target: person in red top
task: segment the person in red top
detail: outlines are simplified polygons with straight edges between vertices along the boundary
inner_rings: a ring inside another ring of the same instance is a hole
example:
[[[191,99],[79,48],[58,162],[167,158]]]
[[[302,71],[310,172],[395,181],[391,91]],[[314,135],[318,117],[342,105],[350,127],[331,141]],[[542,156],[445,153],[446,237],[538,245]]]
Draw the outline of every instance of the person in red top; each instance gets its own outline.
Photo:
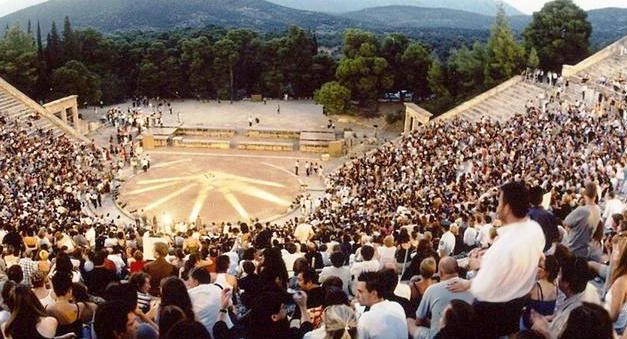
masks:
[[[130,271],[131,275],[133,273],[142,271],[146,262],[143,259],[143,255],[142,251],[138,250],[136,250],[133,255],[134,260],[130,265]]]

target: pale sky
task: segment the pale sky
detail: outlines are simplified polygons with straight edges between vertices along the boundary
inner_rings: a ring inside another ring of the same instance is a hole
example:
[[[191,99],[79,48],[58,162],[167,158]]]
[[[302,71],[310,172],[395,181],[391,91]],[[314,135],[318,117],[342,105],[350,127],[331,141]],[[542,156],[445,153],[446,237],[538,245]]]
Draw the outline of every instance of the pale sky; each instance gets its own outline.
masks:
[[[627,0],[575,0],[573,1],[585,10],[600,8],[611,7],[620,7],[627,8]],[[27,7],[46,1],[47,0],[0,0],[0,17],[18,10]],[[550,0],[504,0],[523,12],[530,14],[541,9],[544,3],[548,2]],[[339,2],[343,0],[335,0]]]

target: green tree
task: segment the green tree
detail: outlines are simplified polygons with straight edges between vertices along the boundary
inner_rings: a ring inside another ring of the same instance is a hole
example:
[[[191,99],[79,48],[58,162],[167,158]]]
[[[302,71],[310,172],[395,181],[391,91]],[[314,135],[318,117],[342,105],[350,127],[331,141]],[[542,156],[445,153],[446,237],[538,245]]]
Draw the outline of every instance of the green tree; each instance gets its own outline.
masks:
[[[234,68],[239,58],[240,54],[235,43],[231,40],[227,38],[223,38],[216,43],[215,46],[216,58],[215,56],[214,64],[217,74],[222,75],[222,79],[226,78],[228,82],[228,91],[224,91],[224,86],[219,86],[222,90],[222,94],[227,93],[227,97],[232,101],[234,100]],[[227,77],[224,77],[225,73]]]
[[[63,55],[66,61],[79,58],[79,50],[77,41],[76,36],[71,26],[70,19],[66,16],[64,20],[64,26],[62,34],[63,38],[62,47],[63,51]]]
[[[427,80],[429,88],[437,98],[441,99],[450,97],[450,94],[446,86],[446,79],[440,63],[436,60],[433,60],[429,68],[428,73]]]
[[[393,84],[391,87],[392,90],[397,91],[407,89],[411,86],[411,82],[406,75],[405,65],[411,61],[403,59],[404,55],[409,45],[409,40],[405,35],[394,33],[387,36],[384,40],[381,49],[381,53],[388,63],[390,71],[393,76]]]
[[[357,30],[350,29],[345,33],[344,42],[344,56],[337,67],[336,76],[342,85],[350,89],[353,99],[357,100],[363,106],[367,104],[374,106],[376,112],[378,108],[378,97],[384,91],[390,88],[393,84],[393,78],[389,71],[387,61],[379,53],[379,44],[373,34]]]
[[[62,42],[57,29],[56,24],[53,20],[51,30],[47,36],[47,42],[45,51],[46,53],[46,64],[48,65],[48,69],[51,70],[60,67],[63,63],[63,55]]]
[[[54,85],[53,90],[53,99],[75,94],[79,96],[79,101],[91,104],[95,104],[100,101],[102,94],[100,87],[100,78],[95,74],[89,71],[87,67],[82,63],[72,59],[62,66],[53,71],[51,79]]]
[[[541,68],[552,71],[561,71],[562,65],[567,64],[573,65],[589,55],[589,39],[593,28],[587,19],[587,13],[570,0],[555,0],[545,4],[541,10],[534,13],[532,21],[526,28],[523,34],[527,49],[535,48],[539,58]]]
[[[506,17],[504,6],[500,3],[494,25],[492,27],[490,37],[486,46],[487,56],[487,61],[485,65],[485,87],[491,87],[495,84],[510,78],[521,70],[524,64],[524,49],[515,40],[513,34]]]
[[[411,89],[414,93],[415,97],[420,98],[427,97],[430,93],[427,80],[428,73],[432,60],[429,50],[420,43],[411,43],[405,50],[401,57],[401,73],[406,80],[407,84],[407,88]]]
[[[210,97],[215,91],[213,81],[213,65],[214,53],[212,45],[207,37],[202,36],[197,38],[183,40],[181,44],[182,55],[181,56],[182,65],[189,80],[190,91],[194,96],[206,98]]]
[[[315,91],[314,95],[314,99],[317,104],[323,105],[325,112],[329,114],[346,114],[350,109],[350,104],[351,94],[350,90],[336,81],[332,81],[324,84],[320,89]]]
[[[464,46],[452,52],[449,57],[448,62],[448,67],[450,76],[455,81],[449,85],[449,89],[455,97],[461,95],[463,96],[469,93],[476,93],[483,90],[485,82],[484,79],[487,60],[486,49],[477,41],[471,49]]]
[[[527,67],[532,68],[530,69],[535,69],[539,66],[540,62],[537,52],[535,48],[536,47],[532,47],[529,53],[527,63]]]
[[[3,39],[0,40],[0,75],[17,88],[27,93],[33,93],[37,79],[37,49],[33,37],[22,30],[19,26],[16,25],[9,28]]]

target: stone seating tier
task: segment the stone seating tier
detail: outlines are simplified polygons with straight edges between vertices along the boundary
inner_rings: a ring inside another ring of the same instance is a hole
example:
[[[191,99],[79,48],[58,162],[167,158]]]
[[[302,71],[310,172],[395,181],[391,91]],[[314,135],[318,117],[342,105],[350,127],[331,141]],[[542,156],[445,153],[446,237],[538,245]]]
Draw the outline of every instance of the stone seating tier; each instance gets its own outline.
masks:
[[[280,139],[299,139],[301,131],[299,130],[287,130],[265,129],[251,129],[247,130],[245,135],[248,137],[255,138]]]
[[[240,141],[237,145],[237,149],[246,150],[253,150],[274,151],[294,151],[294,143],[290,142],[282,142],[260,141]]]

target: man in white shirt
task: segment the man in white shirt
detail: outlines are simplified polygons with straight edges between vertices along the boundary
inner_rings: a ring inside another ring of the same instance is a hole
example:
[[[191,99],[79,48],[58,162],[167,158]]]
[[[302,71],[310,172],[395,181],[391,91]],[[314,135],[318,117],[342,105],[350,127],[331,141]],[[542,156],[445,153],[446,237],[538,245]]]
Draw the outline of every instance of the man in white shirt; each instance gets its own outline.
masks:
[[[612,190],[608,195],[608,199],[605,204],[605,206],[602,217],[604,218],[605,222],[605,229],[608,230],[611,228],[613,222],[612,217],[615,214],[622,214],[625,208],[624,204],[621,200],[617,198],[615,193]]]
[[[383,278],[383,274],[379,272],[365,272],[360,275],[357,287],[357,297],[360,305],[371,308],[361,315],[358,321],[358,338],[363,339],[375,339],[404,338],[408,338],[408,328],[404,310],[401,305],[396,302],[385,300],[383,297],[386,285]]]
[[[519,330],[519,322],[521,311],[525,303],[525,298],[536,282],[537,269],[545,242],[544,234],[539,224],[526,216],[529,205],[529,197],[528,190],[523,182],[510,182],[501,187],[497,212],[498,217],[504,225],[498,229],[498,238],[492,246],[486,251],[481,259],[479,250],[470,254],[469,269],[473,270],[481,268],[472,281],[461,279],[449,283],[449,290],[456,292],[470,290],[477,300],[474,307],[478,316],[478,328],[482,328],[482,335],[487,338],[493,338],[513,334]]]
[[[203,268],[196,268],[191,271],[187,282],[189,295],[192,303],[194,313],[196,316],[196,320],[203,324],[209,333],[213,333],[213,328],[220,311],[222,289],[218,286],[211,283],[211,279],[207,270]],[[232,324],[227,316],[227,326],[230,328]]]
[[[438,249],[438,253],[441,257],[448,256],[452,255],[455,248],[456,240],[456,234],[459,228],[455,223],[450,225],[449,230],[444,233],[441,238],[439,242]]]
[[[299,224],[294,231],[294,235],[297,240],[301,243],[304,244],[315,234],[313,230],[313,226],[311,224],[307,223],[306,223],[304,219],[301,219]]]
[[[353,263],[350,268],[350,272],[355,282],[357,281],[357,278],[364,272],[370,272],[377,271],[381,268],[381,264],[378,260],[374,259],[374,255],[375,251],[373,247],[369,245],[365,245],[360,248],[363,261]],[[352,286],[354,293],[355,291],[356,283]]]
[[[344,252],[339,251],[331,253],[330,258],[332,266],[324,267],[319,275],[319,279],[320,283],[324,283],[325,280],[331,277],[337,277],[341,279],[343,284],[343,289],[346,294],[349,295],[349,289],[351,281],[351,273],[348,266],[344,266],[345,258]]]
[[[476,223],[473,216],[473,220],[471,220],[471,223],[466,229],[463,236],[464,247],[466,250],[470,250],[476,247],[477,243],[478,232],[476,228],[475,229]]]

